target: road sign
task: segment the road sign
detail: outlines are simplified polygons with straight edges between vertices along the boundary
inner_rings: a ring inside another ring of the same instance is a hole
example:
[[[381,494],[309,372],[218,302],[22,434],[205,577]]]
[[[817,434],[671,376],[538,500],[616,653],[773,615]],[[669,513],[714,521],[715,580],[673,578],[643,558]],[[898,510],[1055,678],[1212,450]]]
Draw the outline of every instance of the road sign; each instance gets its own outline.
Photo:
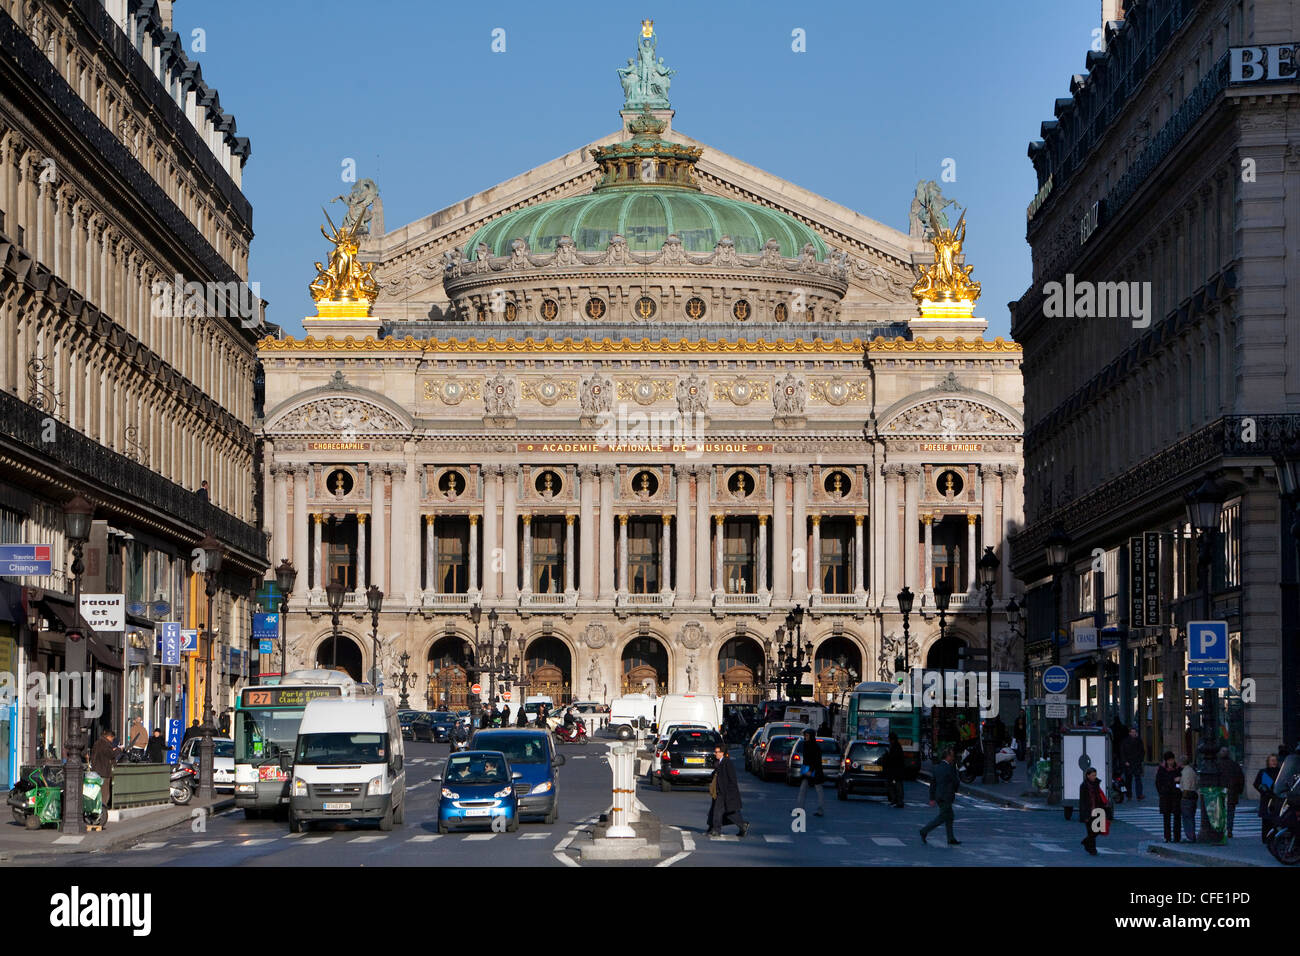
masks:
[[[482,687],[479,683],[474,683],[471,688],[471,693],[475,695],[480,695],[482,692]]]
[[[1046,707],[1046,713],[1045,715],[1047,719],[1066,719],[1068,716],[1067,704],[1048,704]]]
[[[1048,705],[1065,705],[1067,702],[1067,697],[1065,694],[1053,693],[1046,695],[1045,702]]]
[[[258,653],[261,655],[268,655],[273,653],[273,639],[269,638],[259,638],[258,649]]]
[[[168,750],[165,761],[170,764],[176,764],[178,760],[178,750],[182,740],[182,719],[169,719],[166,733]]]
[[[511,691],[505,691],[502,695],[503,700],[506,702],[511,702]]]
[[[1228,638],[1227,623],[1223,621],[1193,621],[1188,623],[1188,653],[1189,661],[1228,661]]]
[[[179,666],[180,660],[181,630],[179,622],[164,622],[160,623],[161,662],[162,666],[169,667]]]
[[[1045,691],[1049,694],[1061,694],[1069,687],[1069,673],[1065,668],[1058,665],[1053,665],[1045,670],[1042,676],[1042,683]]]
[[[48,575],[52,573],[51,545],[18,544],[16,545],[0,545],[0,575],[9,576],[33,576]]]

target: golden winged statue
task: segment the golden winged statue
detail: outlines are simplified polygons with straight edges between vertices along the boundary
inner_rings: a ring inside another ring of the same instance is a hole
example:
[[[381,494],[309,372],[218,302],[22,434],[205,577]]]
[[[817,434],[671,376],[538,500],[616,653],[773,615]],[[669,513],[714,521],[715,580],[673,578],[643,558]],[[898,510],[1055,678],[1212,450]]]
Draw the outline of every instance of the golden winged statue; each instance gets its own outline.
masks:
[[[317,275],[308,287],[315,302],[366,301],[373,303],[378,294],[378,288],[371,274],[372,264],[359,262],[357,258],[359,247],[359,223],[336,228],[327,211],[325,215],[330,227],[330,233],[321,225],[322,235],[334,245],[326,264],[316,262]]]
[[[930,240],[935,249],[935,260],[933,264],[924,268],[920,277],[911,290],[912,294],[917,300],[974,302],[981,294],[981,284],[971,279],[973,265],[957,266],[956,261],[961,254],[965,236],[965,212],[963,212],[955,228],[936,227]]]

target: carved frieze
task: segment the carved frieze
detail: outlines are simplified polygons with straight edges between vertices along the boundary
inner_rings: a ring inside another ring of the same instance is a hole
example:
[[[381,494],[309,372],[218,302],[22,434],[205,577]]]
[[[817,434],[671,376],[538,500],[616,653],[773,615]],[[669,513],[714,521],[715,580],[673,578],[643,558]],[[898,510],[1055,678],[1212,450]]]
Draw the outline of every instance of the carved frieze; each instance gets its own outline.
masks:
[[[358,434],[401,430],[403,426],[394,415],[374,404],[351,398],[323,399],[310,402],[292,410],[275,424],[274,431],[347,433]]]
[[[578,393],[577,382],[571,379],[556,379],[549,376],[538,380],[524,380],[521,385],[521,394],[523,398],[534,400],[545,406],[552,406],[562,400],[571,400],[576,398]]]
[[[465,399],[475,399],[481,396],[480,384],[476,381],[452,377],[444,379],[428,379],[423,384],[423,397],[427,400],[440,399],[445,405],[457,405]]]
[[[617,383],[617,396],[620,401],[633,400],[642,405],[648,405],[657,401],[668,400],[674,397],[673,381],[666,379],[654,379],[643,377],[632,381],[623,380]]]

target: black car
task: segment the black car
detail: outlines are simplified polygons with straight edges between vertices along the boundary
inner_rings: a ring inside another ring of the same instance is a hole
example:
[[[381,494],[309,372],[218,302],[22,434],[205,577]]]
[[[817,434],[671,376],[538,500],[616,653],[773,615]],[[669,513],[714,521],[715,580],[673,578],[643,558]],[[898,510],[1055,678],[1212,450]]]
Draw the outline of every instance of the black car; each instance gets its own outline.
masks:
[[[705,729],[682,729],[674,732],[667,742],[656,754],[651,773],[653,777],[657,777],[662,791],[669,792],[676,786],[708,786],[716,761],[714,753],[716,747],[726,747],[721,737],[716,731]]]
[[[845,751],[841,773],[837,786],[837,798],[845,801],[851,793],[888,796],[888,788],[883,765],[883,760],[889,749],[888,741],[869,738],[851,741]]]
[[[403,738],[414,741],[423,740],[434,742],[434,733],[429,713],[414,711],[400,711],[398,716]]]
[[[434,742],[446,742],[450,740],[456,726],[457,716],[450,712],[432,712],[428,715],[433,734]]]

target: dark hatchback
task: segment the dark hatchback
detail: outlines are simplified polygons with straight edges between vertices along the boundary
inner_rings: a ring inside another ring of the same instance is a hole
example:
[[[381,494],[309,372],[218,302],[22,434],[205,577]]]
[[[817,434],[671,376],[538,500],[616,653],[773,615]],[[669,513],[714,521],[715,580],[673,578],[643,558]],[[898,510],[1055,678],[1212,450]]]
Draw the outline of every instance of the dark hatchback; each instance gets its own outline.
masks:
[[[455,714],[448,712],[430,712],[428,716],[433,735],[434,742],[447,742],[454,730],[457,718]]]
[[[423,740],[434,742],[434,734],[428,713],[416,711],[399,711],[398,717],[403,738],[414,741]]]
[[[872,739],[859,739],[850,742],[845,751],[841,773],[837,786],[837,797],[841,800],[846,800],[850,794],[859,793],[867,795],[887,795],[888,791],[883,762],[889,746],[887,741]]]
[[[656,755],[657,776],[662,791],[669,792],[676,786],[708,786],[716,761],[714,748],[726,746],[718,732],[706,729],[694,730],[677,730]]]

